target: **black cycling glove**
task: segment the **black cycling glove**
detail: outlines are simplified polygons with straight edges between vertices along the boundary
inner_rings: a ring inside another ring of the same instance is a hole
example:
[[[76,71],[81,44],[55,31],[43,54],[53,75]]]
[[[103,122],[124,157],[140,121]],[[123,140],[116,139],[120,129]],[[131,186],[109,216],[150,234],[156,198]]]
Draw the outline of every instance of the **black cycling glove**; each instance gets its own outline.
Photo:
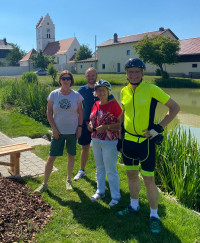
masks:
[[[161,144],[164,137],[164,136],[159,133],[162,133],[164,130],[162,126],[158,124],[154,124],[151,130],[149,130],[150,134],[151,134],[151,138],[152,138],[156,145],[160,145]]]

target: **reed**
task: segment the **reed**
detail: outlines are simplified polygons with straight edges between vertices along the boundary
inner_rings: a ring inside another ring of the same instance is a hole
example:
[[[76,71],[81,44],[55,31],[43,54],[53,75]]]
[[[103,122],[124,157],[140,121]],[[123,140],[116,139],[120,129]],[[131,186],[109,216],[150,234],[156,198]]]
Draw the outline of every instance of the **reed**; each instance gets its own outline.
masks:
[[[188,134],[185,129],[179,128],[173,128],[168,134],[165,130],[165,137],[163,142],[161,146],[156,148],[156,156],[157,160],[156,171],[157,171],[156,178],[156,182],[165,192],[173,195],[182,203],[186,206],[195,210],[200,211],[200,153],[200,149],[198,144],[195,138],[191,134],[189,130]]]
[[[7,104],[15,106],[18,112],[29,116],[37,121],[41,122],[46,125],[48,125],[48,122],[46,116],[47,99],[49,92],[50,94],[50,89],[48,86],[38,83],[39,84],[32,83],[28,83],[28,84],[22,81],[11,82],[10,86],[3,95],[2,102],[2,106],[6,105]]]

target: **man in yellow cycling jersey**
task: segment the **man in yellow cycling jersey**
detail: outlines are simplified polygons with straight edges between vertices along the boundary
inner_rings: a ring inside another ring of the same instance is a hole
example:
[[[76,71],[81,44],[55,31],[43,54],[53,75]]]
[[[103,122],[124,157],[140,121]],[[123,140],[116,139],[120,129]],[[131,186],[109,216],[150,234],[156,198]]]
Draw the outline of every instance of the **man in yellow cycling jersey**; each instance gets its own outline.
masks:
[[[123,113],[122,116],[122,121],[124,134],[122,140],[118,142],[118,150],[121,150],[124,163],[126,167],[128,179],[128,183],[130,194],[130,205],[121,211],[117,212],[117,216],[123,216],[128,214],[137,213],[139,210],[139,193],[140,189],[139,172],[139,161],[141,165],[141,173],[146,187],[147,197],[150,207],[150,229],[153,234],[159,234],[161,230],[161,225],[157,211],[158,211],[158,191],[156,186],[154,177],[155,159],[155,144],[159,144],[162,139],[162,135],[160,134],[169,123],[174,119],[180,108],[178,104],[167,94],[161,89],[155,85],[143,82],[143,80],[145,65],[143,61],[137,58],[130,58],[125,64],[126,76],[129,84],[121,90],[121,101]],[[154,119],[157,102],[160,102],[169,108],[168,112],[162,121],[158,124],[154,124]]]

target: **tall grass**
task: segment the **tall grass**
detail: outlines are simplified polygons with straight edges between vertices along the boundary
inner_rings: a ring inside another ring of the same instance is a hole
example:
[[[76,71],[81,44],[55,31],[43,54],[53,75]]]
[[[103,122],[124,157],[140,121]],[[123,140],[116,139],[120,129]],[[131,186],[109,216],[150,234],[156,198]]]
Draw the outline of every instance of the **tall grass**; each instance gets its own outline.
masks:
[[[195,138],[191,135],[190,130],[188,134],[185,130],[179,127],[178,129],[174,128],[168,133],[165,130],[165,138],[161,146],[158,147],[156,151],[157,165],[156,172],[157,170],[156,180],[157,184],[161,185],[161,189],[170,194],[173,194],[179,201],[185,205],[198,211],[200,211],[200,149],[198,144]]]
[[[18,111],[19,112],[23,114],[27,115],[37,121],[41,122],[46,125],[48,125],[48,122],[46,117],[47,97],[50,92],[50,88],[45,85],[38,83],[40,84],[29,83],[29,84],[22,81],[16,81],[11,83],[11,85],[6,91],[3,95],[2,102],[2,106],[4,106],[7,104],[14,105]]]

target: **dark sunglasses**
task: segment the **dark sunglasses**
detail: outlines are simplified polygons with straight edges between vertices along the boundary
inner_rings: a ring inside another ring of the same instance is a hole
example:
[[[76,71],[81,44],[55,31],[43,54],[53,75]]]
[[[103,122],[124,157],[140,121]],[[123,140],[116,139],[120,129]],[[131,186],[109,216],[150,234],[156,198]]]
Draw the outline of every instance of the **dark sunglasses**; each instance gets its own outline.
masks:
[[[68,81],[73,79],[70,77],[61,77],[62,82],[63,81],[67,80]]]

